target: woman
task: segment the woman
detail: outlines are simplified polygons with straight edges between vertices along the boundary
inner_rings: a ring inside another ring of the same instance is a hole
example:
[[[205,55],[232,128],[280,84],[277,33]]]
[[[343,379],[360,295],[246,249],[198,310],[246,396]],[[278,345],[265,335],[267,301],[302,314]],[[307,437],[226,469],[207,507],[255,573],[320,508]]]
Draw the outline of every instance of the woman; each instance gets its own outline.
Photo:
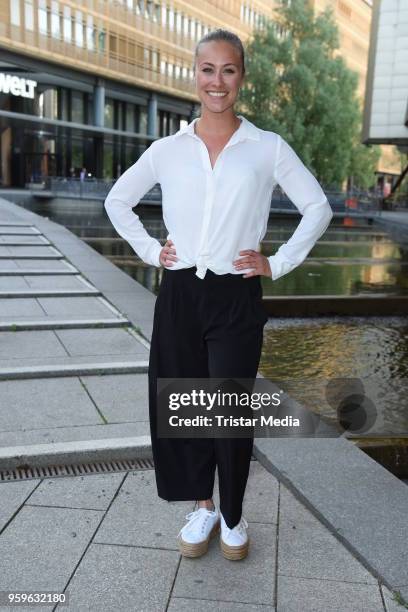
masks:
[[[158,495],[167,501],[197,500],[198,508],[186,516],[188,521],[178,534],[180,550],[185,556],[200,556],[207,551],[209,539],[220,530],[221,551],[227,559],[243,559],[249,551],[248,523],[241,513],[253,446],[253,438],[165,438],[157,435],[157,378],[255,378],[260,360],[264,326],[268,318],[262,304],[261,275],[277,279],[300,264],[329,225],[333,212],[318,182],[287,143],[277,133],[261,130],[241,115],[234,115],[234,105],[245,76],[244,51],[240,39],[232,33],[220,29],[209,33],[200,40],[196,48],[194,68],[197,94],[201,101],[201,115],[175,134],[155,141],[115,184],[105,202],[107,212],[118,233],[127,240],[145,262],[165,269],[155,307],[149,366],[149,409],[151,437]],[[257,251],[266,231],[272,192],[279,183],[303,216],[290,239],[273,256],[267,257]],[[161,183],[163,219],[169,233],[165,245],[149,235],[132,209],[155,183]],[[214,506],[212,499],[216,466],[219,479],[220,509]]]

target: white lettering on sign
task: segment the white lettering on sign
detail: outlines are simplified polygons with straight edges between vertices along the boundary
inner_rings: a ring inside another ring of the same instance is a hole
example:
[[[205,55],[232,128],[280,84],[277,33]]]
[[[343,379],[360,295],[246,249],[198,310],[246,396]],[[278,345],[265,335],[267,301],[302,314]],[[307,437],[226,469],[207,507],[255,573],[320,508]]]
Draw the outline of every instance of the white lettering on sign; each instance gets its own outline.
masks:
[[[22,78],[16,76],[3,73],[0,73],[0,93],[6,94],[10,93],[15,96],[18,96],[28,98],[34,98],[34,89],[37,85],[37,82],[33,80]]]

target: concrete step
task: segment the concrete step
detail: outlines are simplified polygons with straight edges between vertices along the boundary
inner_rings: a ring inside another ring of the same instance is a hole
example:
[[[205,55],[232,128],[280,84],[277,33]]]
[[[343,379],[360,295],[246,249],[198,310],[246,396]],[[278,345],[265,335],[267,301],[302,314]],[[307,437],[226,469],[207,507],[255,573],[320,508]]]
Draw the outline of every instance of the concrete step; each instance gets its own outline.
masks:
[[[34,330],[55,329],[93,328],[98,327],[119,327],[132,324],[127,318],[122,317],[118,317],[114,319],[107,318],[93,319],[74,319],[70,320],[64,319],[38,320],[19,321],[15,322],[0,321],[0,331]]]
[[[149,362],[145,359],[140,361],[108,362],[95,363],[93,362],[77,364],[41,365],[22,367],[10,367],[0,368],[0,380],[36,378],[70,376],[79,376],[101,374],[145,373],[148,371]]]
[[[0,448],[0,470],[10,470],[27,467],[34,467],[56,465],[87,463],[97,461],[103,461],[152,458],[150,435],[146,436],[101,439],[97,440],[79,440],[67,442],[18,446]]]
[[[0,298],[6,298],[10,299],[32,297],[61,297],[94,296],[102,295],[102,292],[96,289],[87,289],[85,290],[35,290],[13,291],[0,291]]]

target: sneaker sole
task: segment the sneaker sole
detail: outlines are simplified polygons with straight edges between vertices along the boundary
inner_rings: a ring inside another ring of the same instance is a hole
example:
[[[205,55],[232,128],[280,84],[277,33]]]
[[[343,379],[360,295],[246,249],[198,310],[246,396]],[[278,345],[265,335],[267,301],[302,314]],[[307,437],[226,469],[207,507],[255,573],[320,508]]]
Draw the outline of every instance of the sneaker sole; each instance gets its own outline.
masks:
[[[213,527],[206,540],[198,543],[189,543],[184,541],[180,535],[179,538],[179,550],[183,556],[192,558],[199,557],[203,555],[207,552],[210,540],[212,538],[218,533],[220,532],[220,520],[213,526]]]
[[[249,537],[245,544],[238,546],[228,546],[220,537],[220,545],[223,556],[227,559],[233,561],[240,560],[244,558],[248,555],[249,545]]]

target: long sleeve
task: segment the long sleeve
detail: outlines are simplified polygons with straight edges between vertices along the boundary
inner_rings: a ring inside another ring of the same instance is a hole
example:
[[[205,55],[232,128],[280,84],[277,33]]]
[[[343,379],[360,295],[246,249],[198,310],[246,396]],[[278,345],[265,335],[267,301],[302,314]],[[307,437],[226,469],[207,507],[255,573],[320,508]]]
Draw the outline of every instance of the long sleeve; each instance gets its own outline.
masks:
[[[302,215],[302,218],[289,240],[281,246],[274,255],[268,257],[272,273],[272,280],[276,280],[291,271],[303,262],[316,242],[326,230],[333,216],[333,211],[320,185],[314,176],[306,167],[292,148],[282,137],[278,136],[277,152],[274,173],[275,179]]]
[[[112,187],[105,201],[104,206],[109,217],[118,234],[126,240],[145,263],[160,267],[159,257],[162,246],[157,239],[149,235],[139,218],[132,210],[139,202],[142,197],[158,182],[154,168],[152,158],[151,145],[139,158],[139,159],[122,174]]]

